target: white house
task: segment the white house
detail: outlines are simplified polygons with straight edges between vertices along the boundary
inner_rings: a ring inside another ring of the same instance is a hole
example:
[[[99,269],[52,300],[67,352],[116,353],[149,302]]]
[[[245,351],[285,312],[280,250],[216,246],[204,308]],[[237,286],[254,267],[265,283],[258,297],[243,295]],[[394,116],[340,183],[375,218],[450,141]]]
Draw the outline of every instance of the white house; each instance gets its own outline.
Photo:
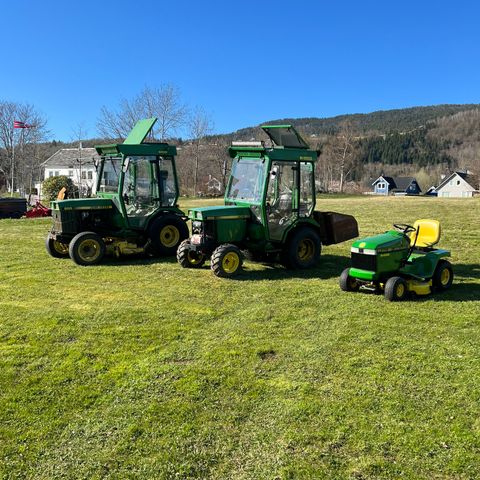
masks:
[[[472,174],[458,171],[457,170],[444,178],[436,189],[438,197],[470,197],[479,192],[478,187],[478,181]]]
[[[80,148],[70,148],[60,149],[45,161],[42,165],[44,169],[44,179],[54,176],[64,175],[70,178],[79,188],[84,195],[93,191],[97,181],[97,175],[96,166],[100,158],[94,148],[82,148],[80,145]]]

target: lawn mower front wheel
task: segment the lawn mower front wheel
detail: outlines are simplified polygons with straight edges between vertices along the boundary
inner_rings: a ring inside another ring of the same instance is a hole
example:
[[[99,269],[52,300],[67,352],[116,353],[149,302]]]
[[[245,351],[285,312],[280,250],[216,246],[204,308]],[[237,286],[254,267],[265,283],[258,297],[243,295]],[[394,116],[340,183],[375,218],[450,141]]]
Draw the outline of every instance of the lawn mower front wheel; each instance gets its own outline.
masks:
[[[400,301],[404,300],[407,295],[408,291],[407,284],[403,278],[398,276],[390,277],[385,284],[384,295],[387,300],[392,301]]]
[[[342,291],[351,292],[358,291],[360,287],[360,286],[357,280],[349,275],[350,268],[347,268],[342,271],[339,281],[339,284]]]

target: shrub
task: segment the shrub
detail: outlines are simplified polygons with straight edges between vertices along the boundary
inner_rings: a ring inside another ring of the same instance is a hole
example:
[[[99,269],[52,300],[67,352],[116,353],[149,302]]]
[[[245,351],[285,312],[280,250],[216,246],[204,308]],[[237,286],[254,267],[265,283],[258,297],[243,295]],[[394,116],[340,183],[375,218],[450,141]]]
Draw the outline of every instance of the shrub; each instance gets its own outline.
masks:
[[[78,189],[70,178],[66,176],[60,175],[62,176],[53,176],[48,178],[43,181],[42,186],[42,196],[45,200],[50,201],[55,200],[59,192],[62,188],[66,188],[65,198],[71,198],[78,194]]]

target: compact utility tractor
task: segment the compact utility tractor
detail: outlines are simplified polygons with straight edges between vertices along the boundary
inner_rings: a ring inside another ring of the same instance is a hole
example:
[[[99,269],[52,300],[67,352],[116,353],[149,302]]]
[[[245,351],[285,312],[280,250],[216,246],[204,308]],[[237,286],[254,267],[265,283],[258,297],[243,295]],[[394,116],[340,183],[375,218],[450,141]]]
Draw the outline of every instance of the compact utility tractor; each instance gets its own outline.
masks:
[[[138,122],[122,144],[99,145],[95,147],[101,159],[97,168],[98,178],[95,198],[67,199],[52,202],[53,227],[46,240],[46,250],[54,257],[70,257],[76,263],[83,266],[98,264],[107,253],[116,256],[128,254],[150,253],[156,255],[175,255],[178,246],[188,235],[187,219],[177,205],[178,185],[175,164],[176,147],[165,143],[143,143],[157,119],[149,118]]]
[[[429,295],[433,290],[442,291],[451,287],[453,279],[452,264],[443,258],[450,256],[450,251],[433,248],[439,241],[441,232],[440,222],[434,220],[422,219],[415,222],[413,226],[406,224],[394,224],[395,229],[382,234],[358,240],[354,242],[351,248],[351,267],[344,270],[339,278],[340,288],[345,291],[356,291],[363,289],[379,292],[383,291],[386,298],[391,301],[399,301],[404,299],[410,291],[418,295]]]
[[[338,213],[315,211],[315,178],[314,174],[318,153],[310,149],[302,138],[291,125],[273,125],[262,127],[272,142],[272,146],[267,148],[263,142],[233,142],[228,151],[232,159],[232,168],[224,199],[225,205],[190,209],[188,215],[192,223],[192,236],[181,243],[177,252],[177,259],[182,267],[193,268],[201,267],[208,258],[211,262],[211,269],[218,277],[232,277],[241,271],[244,251],[252,260],[275,262],[278,256],[285,265],[292,268],[307,268],[316,264],[320,256],[322,244],[327,245],[341,242],[358,236],[357,221],[351,216]]]

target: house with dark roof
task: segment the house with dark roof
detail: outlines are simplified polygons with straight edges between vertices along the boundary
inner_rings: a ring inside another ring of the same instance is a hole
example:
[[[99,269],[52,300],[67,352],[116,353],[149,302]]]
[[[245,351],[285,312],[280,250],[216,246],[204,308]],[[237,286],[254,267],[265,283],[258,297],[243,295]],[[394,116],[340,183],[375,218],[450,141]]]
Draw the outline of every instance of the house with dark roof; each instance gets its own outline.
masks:
[[[414,177],[393,177],[381,175],[372,184],[373,190],[373,194],[378,195],[387,195],[391,194],[396,195],[417,195],[421,193],[421,189]]]
[[[83,193],[90,193],[96,184],[97,178],[96,165],[100,159],[95,148],[70,148],[60,149],[47,159],[42,165],[44,169],[44,179],[54,176],[58,176],[63,175],[69,177],[80,189]]]
[[[449,175],[445,176],[439,185],[436,189],[438,197],[449,197],[466,198],[471,197],[479,193],[479,181],[477,177],[468,172],[455,171]]]

